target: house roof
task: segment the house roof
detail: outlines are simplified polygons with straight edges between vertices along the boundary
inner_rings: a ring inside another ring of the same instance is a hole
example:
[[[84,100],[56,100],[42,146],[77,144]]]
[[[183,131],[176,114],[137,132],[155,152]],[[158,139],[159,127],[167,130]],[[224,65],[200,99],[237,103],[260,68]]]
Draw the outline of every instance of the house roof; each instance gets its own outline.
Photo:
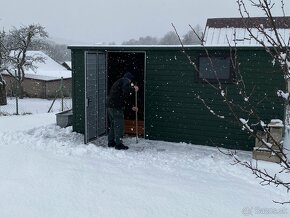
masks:
[[[272,28],[271,20],[266,17],[254,17],[252,18],[211,18],[207,20],[207,22],[204,34],[204,39],[205,45],[226,45],[231,44],[235,41],[238,45],[258,45],[258,43],[255,39],[251,38],[246,28],[250,28],[253,34],[263,41],[267,44],[264,34],[261,34],[256,27],[260,27],[262,25],[268,35],[274,37],[274,32]],[[287,44],[290,34],[290,17],[274,17],[274,21],[278,32],[282,40]]]
[[[266,17],[253,17],[249,18],[211,18],[207,19],[206,27],[217,28],[231,28],[229,27],[238,28],[244,28],[246,27],[251,28],[255,28],[258,26],[263,25],[265,29],[266,28],[270,28],[274,25],[272,25],[270,19]],[[279,28],[286,29],[290,29],[290,17],[275,17],[274,19],[276,27],[276,28],[281,29]]]
[[[55,61],[41,51],[27,51],[27,56],[43,57],[45,62],[44,63],[38,62],[34,63],[34,66],[37,68],[34,70],[31,69],[25,70],[25,78],[29,78],[34,79],[47,81],[61,79],[62,76],[65,80],[67,78],[71,78],[71,71],[68,70],[60,64]],[[4,71],[3,73],[8,75],[8,73]]]
[[[70,61],[66,61],[62,63],[62,67],[63,65],[66,69],[71,70],[72,68],[72,62]]]

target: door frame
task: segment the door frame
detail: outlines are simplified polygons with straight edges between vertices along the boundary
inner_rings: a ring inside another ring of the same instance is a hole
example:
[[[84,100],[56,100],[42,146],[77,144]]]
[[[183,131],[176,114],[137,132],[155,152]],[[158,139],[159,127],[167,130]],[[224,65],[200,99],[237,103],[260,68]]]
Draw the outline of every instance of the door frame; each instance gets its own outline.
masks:
[[[107,76],[109,76],[108,73],[108,63],[109,53],[139,53],[144,54],[144,58],[143,60],[144,64],[143,83],[143,94],[144,92],[143,101],[143,106],[144,104],[143,110],[143,114],[144,130],[143,134],[145,139],[146,133],[145,135],[146,129],[146,106],[145,108],[146,102],[145,103],[146,95],[146,91],[145,93],[146,87],[146,79],[147,61],[146,63],[147,58],[147,54],[145,50],[141,51],[137,51],[131,50],[133,51],[127,50],[107,50]],[[108,80],[107,81],[108,83]]]

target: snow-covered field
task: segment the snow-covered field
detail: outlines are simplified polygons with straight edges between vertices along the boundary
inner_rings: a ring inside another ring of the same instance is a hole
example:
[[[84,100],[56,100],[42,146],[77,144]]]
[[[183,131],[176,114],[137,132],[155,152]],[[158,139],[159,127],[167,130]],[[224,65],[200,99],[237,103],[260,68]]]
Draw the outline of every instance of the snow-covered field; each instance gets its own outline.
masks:
[[[216,148],[182,143],[173,143],[140,139],[137,145],[134,138],[126,138],[125,143],[131,148],[126,151],[118,151],[111,148],[103,147],[106,143],[106,137],[101,138],[93,144],[83,145],[83,135],[72,132],[71,127],[63,128],[56,126],[54,113],[44,113],[22,116],[0,116],[0,217],[7,218],[89,218],[98,217],[137,218],[146,217],[170,218],[195,217],[199,218],[252,217],[290,217],[290,205],[274,204],[272,200],[282,201],[289,200],[290,195],[281,190],[271,186],[260,186],[258,180],[246,169],[238,165],[231,165],[232,160],[220,153]],[[270,170],[275,170],[275,165],[261,161],[260,165]],[[251,152],[239,152],[239,156],[243,159],[251,159]]]
[[[33,98],[25,98],[23,99],[19,99],[19,114],[31,114],[44,113],[48,112],[48,111],[51,106],[53,102],[53,99],[49,100],[45,99]],[[15,98],[8,97],[7,100],[7,105],[1,106],[0,107],[0,114],[11,115],[16,113],[16,102]],[[60,112],[62,108],[62,104],[61,99],[56,99],[52,107],[51,112]],[[63,104],[63,110],[67,110],[72,108],[71,104],[71,99],[64,99]]]

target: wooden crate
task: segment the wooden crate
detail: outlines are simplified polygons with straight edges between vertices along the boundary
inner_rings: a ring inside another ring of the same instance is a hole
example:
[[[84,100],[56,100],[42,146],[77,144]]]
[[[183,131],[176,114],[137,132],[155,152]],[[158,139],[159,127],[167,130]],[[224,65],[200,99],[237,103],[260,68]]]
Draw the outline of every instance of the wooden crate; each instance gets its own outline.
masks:
[[[134,120],[125,120],[125,134],[132,135],[136,135],[136,121]],[[138,135],[140,136],[144,136],[144,121],[138,121]]]

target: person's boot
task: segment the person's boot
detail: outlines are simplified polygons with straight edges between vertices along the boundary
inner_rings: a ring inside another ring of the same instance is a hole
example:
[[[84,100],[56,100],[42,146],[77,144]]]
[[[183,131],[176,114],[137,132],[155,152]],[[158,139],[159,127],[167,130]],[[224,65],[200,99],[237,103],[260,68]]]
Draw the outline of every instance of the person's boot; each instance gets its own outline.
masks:
[[[114,141],[108,143],[108,147],[115,147],[116,146],[116,142]]]
[[[120,150],[126,150],[130,147],[124,145],[124,144],[121,143],[117,145],[116,144],[115,149]]]

